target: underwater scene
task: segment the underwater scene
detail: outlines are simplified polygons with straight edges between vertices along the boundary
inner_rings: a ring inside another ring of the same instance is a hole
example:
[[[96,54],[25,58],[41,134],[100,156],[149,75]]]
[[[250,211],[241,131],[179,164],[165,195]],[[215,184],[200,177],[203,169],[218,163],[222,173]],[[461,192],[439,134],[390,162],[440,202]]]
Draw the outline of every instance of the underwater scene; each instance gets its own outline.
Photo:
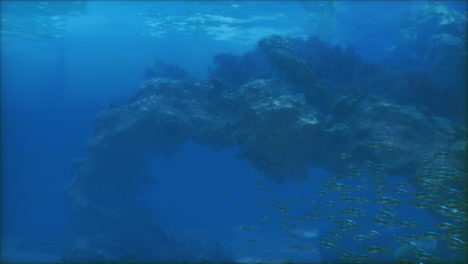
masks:
[[[467,262],[468,185],[467,150],[467,1],[229,1],[0,1],[1,117],[1,204],[0,263],[236,263],[240,264],[345,263],[449,264]]]

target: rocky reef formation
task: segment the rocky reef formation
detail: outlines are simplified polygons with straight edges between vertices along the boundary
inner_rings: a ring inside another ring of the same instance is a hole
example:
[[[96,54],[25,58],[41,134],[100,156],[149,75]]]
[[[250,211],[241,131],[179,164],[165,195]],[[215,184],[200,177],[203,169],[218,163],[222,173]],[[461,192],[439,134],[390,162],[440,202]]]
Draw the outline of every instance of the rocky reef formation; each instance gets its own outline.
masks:
[[[145,83],[128,105],[102,112],[96,120],[96,130],[87,147],[92,156],[108,152],[131,153],[132,159],[136,159],[136,153],[157,152],[166,155],[174,154],[177,147],[191,139],[195,143],[209,146],[216,150],[238,146],[240,158],[249,160],[257,170],[280,182],[289,179],[303,179],[310,166],[325,168],[332,171],[337,170],[341,152],[355,153],[351,159],[355,164],[369,160],[379,163],[392,159],[394,173],[415,171],[418,158],[431,157],[436,153],[444,151],[456,156],[452,160],[454,167],[463,167],[463,157],[464,128],[444,118],[433,116],[413,106],[401,105],[379,96],[345,95],[337,98],[331,107],[331,114],[325,114],[305,101],[303,94],[292,92],[287,83],[277,79],[254,79],[244,84],[237,90],[225,90],[215,78],[194,81],[180,81],[164,79],[153,79]],[[133,172],[133,181],[139,180],[135,187],[146,181],[139,173]],[[97,186],[94,179],[92,185]]]
[[[432,3],[422,7],[419,11],[402,23],[399,34],[389,54],[388,63],[393,63],[395,67],[399,69],[399,77],[400,81],[391,96],[400,96],[404,101],[414,104],[420,104],[428,107],[439,114],[450,117],[461,116],[461,120],[466,120],[466,114],[459,114],[466,112],[466,87],[467,83],[466,72],[467,53],[466,49],[467,43],[466,27],[467,23],[467,14],[458,12],[440,3]]]
[[[435,115],[424,107],[400,103],[388,96],[364,92],[360,87],[375,84],[378,67],[360,62],[352,53],[328,46],[315,40],[288,40],[279,36],[272,36],[259,41],[258,50],[239,59],[231,57],[218,57],[219,63],[228,62],[230,67],[223,65],[210,78],[177,80],[157,78],[147,80],[127,104],[103,110],[95,119],[95,130],[87,145],[90,157],[77,165],[75,176],[68,186],[66,192],[70,208],[70,228],[74,235],[65,259],[69,261],[100,260],[164,261],[177,259],[180,254],[175,242],[156,225],[150,211],[135,198],[141,187],[153,181],[146,173],[146,153],[155,153],[169,157],[177,153],[179,147],[189,141],[218,150],[235,147],[239,149],[238,157],[250,161],[256,170],[277,182],[302,181],[307,175],[308,168],[316,167],[339,173],[351,164],[362,164],[369,162],[382,166],[391,160],[391,167],[387,168],[389,174],[403,174],[417,181],[415,174],[422,158],[426,158],[427,165],[452,167],[461,170],[466,169],[466,127],[448,119]],[[300,49],[300,43],[313,43],[322,47],[322,54],[308,57]],[[236,70],[249,63],[259,66],[249,74],[244,72],[236,74]],[[242,76],[242,81],[233,81],[232,76]],[[134,225],[128,226],[128,217],[132,217]],[[346,157],[343,162],[343,153],[352,153]],[[329,67],[327,76],[322,70]],[[227,81],[223,79],[223,74],[228,74]],[[333,76],[340,76],[334,83]],[[266,60],[271,64],[265,68]]]
[[[166,63],[156,58],[152,67],[148,68],[143,75],[143,78],[146,80],[154,78],[164,78],[180,80],[189,78],[188,74],[185,70],[178,66],[173,64]]]
[[[133,250],[125,249],[133,258],[147,252],[140,245],[149,246],[158,258],[164,253],[168,258],[176,256],[177,250],[171,246],[171,240],[150,221],[151,213],[134,199],[142,184],[152,183],[145,171],[145,153],[154,152],[164,155],[173,155],[179,146],[190,140],[196,143],[210,146],[215,150],[239,146],[239,158],[250,160],[255,169],[278,182],[287,180],[300,181],[306,177],[308,168],[312,166],[339,172],[346,164],[340,158],[341,152],[354,153],[349,162],[359,164],[369,160],[377,164],[392,161],[391,173],[407,173],[416,171],[419,157],[433,158],[434,154],[445,151],[453,155],[450,166],[462,169],[466,156],[465,129],[446,119],[430,115],[412,106],[399,105],[381,97],[341,96],[332,104],[332,115],[326,115],[305,102],[304,95],[291,92],[287,84],[277,79],[253,79],[235,90],[224,89],[217,79],[181,81],[162,79],[152,79],[144,84],[127,105],[103,111],[96,119],[96,130],[86,146],[92,157],[77,170],[76,177],[67,190],[68,199],[72,210],[71,224],[87,226],[88,221],[99,222],[103,225],[85,232],[93,237],[80,244],[80,249],[100,247],[89,241],[101,241],[94,237],[96,233],[106,232],[106,237],[121,236],[120,238],[111,238],[113,242],[134,237],[138,242]],[[125,219],[129,215],[140,220],[139,229],[126,230]]]
[[[422,7],[414,16],[409,17],[402,25],[395,49],[399,49],[402,55],[407,55],[412,52],[412,56],[398,56],[402,63],[409,67],[425,67],[426,64],[431,71],[439,73],[445,63],[450,64],[455,68],[456,65],[460,69],[460,65],[466,64],[466,27],[467,19],[466,14],[460,13],[441,3],[433,3]]]

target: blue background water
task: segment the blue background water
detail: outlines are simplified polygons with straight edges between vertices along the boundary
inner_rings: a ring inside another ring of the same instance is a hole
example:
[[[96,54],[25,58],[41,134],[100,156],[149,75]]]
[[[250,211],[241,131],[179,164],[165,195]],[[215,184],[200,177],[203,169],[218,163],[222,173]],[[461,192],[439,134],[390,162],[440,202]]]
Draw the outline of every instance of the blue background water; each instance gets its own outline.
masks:
[[[220,2],[141,3],[104,1],[88,3],[88,13],[69,18],[64,37],[55,39],[39,39],[34,34],[23,36],[1,36],[2,126],[2,241],[7,242],[9,238],[36,239],[48,236],[62,237],[65,233],[67,208],[63,195],[64,186],[70,179],[70,160],[85,156],[84,146],[93,129],[93,121],[99,110],[90,100],[103,104],[133,95],[143,81],[142,74],[156,57],[166,62],[181,65],[193,77],[206,77],[214,55],[223,52],[239,54],[252,49],[256,41],[278,27],[300,29],[307,33],[321,33],[304,19],[309,12],[318,12],[316,3],[302,2]],[[242,249],[246,256],[261,257],[270,254],[262,244],[251,246],[245,244],[245,234],[236,231],[236,227],[244,225],[256,226],[266,235],[276,236],[276,232],[258,218],[262,208],[257,201],[261,199],[268,200],[274,197],[285,200],[295,196],[306,199],[321,186],[311,177],[306,184],[298,185],[292,183],[278,184],[259,177],[257,172],[249,170],[250,163],[236,158],[236,149],[217,152],[189,143],[170,162],[158,157],[151,157],[151,171],[159,183],[145,190],[140,197],[156,211],[161,222],[174,232],[180,228],[186,237],[192,232],[224,242],[233,249]],[[358,54],[367,61],[378,61],[380,54],[392,45],[401,20],[429,1],[383,1],[374,3],[350,1],[338,3],[334,12],[336,27],[324,28],[323,37],[334,43],[354,46]],[[252,23],[251,28],[259,27],[257,33],[247,37],[242,34],[221,37],[204,33],[182,34],[174,28],[162,36],[145,35],[145,19],[137,13],[154,8],[165,14],[190,14],[208,11],[218,14],[235,15],[254,14],[266,16],[278,13],[287,14],[287,24],[271,21]],[[443,2],[458,10],[466,12],[466,1]],[[267,192],[258,191],[253,184],[266,181]],[[327,222],[318,220],[314,230],[327,230]],[[328,175],[325,171],[311,169],[311,175]],[[421,213],[418,220],[428,222],[431,217]],[[237,208],[234,203],[242,203],[245,207]]]

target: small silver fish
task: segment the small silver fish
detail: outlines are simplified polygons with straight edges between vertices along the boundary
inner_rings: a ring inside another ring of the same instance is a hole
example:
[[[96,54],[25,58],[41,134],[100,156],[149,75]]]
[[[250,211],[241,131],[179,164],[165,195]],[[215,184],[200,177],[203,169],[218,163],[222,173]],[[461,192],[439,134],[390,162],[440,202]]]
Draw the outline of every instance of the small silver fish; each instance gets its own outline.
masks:
[[[377,254],[377,253],[381,253],[389,251],[389,249],[385,248],[382,247],[377,245],[373,245],[373,246],[366,247],[366,249],[365,250],[370,253]]]

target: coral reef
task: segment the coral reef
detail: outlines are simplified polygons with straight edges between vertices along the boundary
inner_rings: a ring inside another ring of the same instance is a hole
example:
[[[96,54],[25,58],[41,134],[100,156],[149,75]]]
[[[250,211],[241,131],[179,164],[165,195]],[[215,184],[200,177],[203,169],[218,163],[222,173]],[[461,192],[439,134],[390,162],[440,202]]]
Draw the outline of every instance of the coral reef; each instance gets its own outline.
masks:
[[[198,144],[208,145],[215,150],[235,146],[239,147],[239,158],[249,160],[257,170],[279,182],[289,179],[295,181],[303,180],[310,166],[324,168],[335,172],[345,168],[340,156],[341,152],[357,153],[350,158],[350,164],[370,160],[377,164],[392,158],[394,167],[389,169],[391,173],[409,172],[417,170],[418,158],[430,156],[441,151],[447,151],[454,155],[451,166],[463,169],[466,150],[465,129],[444,118],[432,116],[412,106],[399,105],[381,97],[341,96],[332,105],[333,115],[325,115],[305,102],[303,95],[292,93],[287,84],[276,79],[255,79],[244,84],[235,92],[221,89],[215,80],[180,81],[163,79],[152,79],[144,84],[127,105],[103,111],[96,119],[95,131],[87,146],[91,158],[78,168],[74,181],[70,183],[67,193],[72,214],[70,220],[80,236],[93,236],[86,239],[88,247],[99,248],[100,239],[95,239],[96,233],[105,232],[117,244],[115,252],[123,252],[118,246],[120,240],[122,244],[131,237],[135,237],[133,259],[141,256],[161,258],[162,251],[169,258],[174,257],[177,251],[170,239],[151,222],[152,215],[134,200],[135,195],[143,184],[150,183],[150,178],[145,174],[144,153],[154,152],[169,156],[176,153],[178,146],[190,140]],[[139,229],[126,230],[125,219],[129,215],[138,215]],[[143,245],[152,245],[153,257],[139,251]],[[372,142],[378,142],[383,148],[376,148]],[[76,246],[72,252],[86,250]],[[97,226],[88,231],[85,226]]]
[[[400,96],[400,98],[413,104],[420,104],[428,107],[439,114],[452,118],[457,116],[466,111],[466,89],[467,81],[466,77],[467,57],[466,47],[467,45],[466,30],[467,18],[466,13],[460,13],[440,3],[431,3],[424,6],[414,15],[409,17],[402,25],[394,46],[388,56],[386,63],[394,64],[400,73],[395,79],[400,79],[406,83],[401,83],[395,87],[390,95],[394,97]],[[413,79],[406,78],[415,74],[425,75],[425,82],[424,89],[413,89]],[[461,121],[465,121],[466,115],[462,115]]]
[[[187,72],[179,66],[174,64],[166,63],[158,59],[154,59],[154,65],[146,70],[145,71],[142,77],[146,80],[153,78],[165,78],[172,79],[181,80],[189,78],[189,76]]]
[[[307,61],[298,58],[292,51],[290,45],[290,41],[280,36],[273,36],[267,37],[259,41],[258,46],[268,57],[272,65],[278,68],[279,72],[283,73],[293,85],[302,86],[306,86],[314,81],[314,76],[313,71]]]
[[[352,158],[356,163],[372,159],[376,162],[382,162],[391,155],[396,165],[394,171],[414,171],[417,159],[441,151],[452,151],[457,146],[453,143],[464,140],[464,128],[444,118],[432,116],[416,107],[396,104],[386,98],[377,96],[367,97],[352,95],[339,97],[332,105],[331,115],[325,115],[320,110],[306,103],[303,95],[292,92],[287,84],[277,79],[255,79],[244,84],[236,91],[219,89],[211,78],[195,82],[154,79],[144,85],[128,105],[102,112],[96,121],[96,130],[87,147],[90,153],[96,153],[119,150],[123,153],[159,151],[168,155],[175,152],[178,146],[189,140],[217,149],[240,146],[239,157],[251,161],[255,168],[278,181],[305,177],[307,168],[311,166],[320,167],[331,170],[336,170],[340,152],[362,153]],[[399,151],[388,151],[372,147],[370,142],[379,142],[383,145],[393,145]],[[463,165],[463,155],[453,160],[458,168]]]
[[[213,78],[221,78],[227,87],[236,88],[255,76],[261,75],[271,71],[270,66],[265,55],[258,50],[254,50],[254,51],[246,53],[240,56],[222,53],[214,56],[213,60],[216,66],[215,70],[210,70],[210,76]]]
[[[249,160],[254,168],[277,182],[304,180],[309,167],[323,168],[333,172],[344,171],[349,164],[370,162],[384,168],[387,160],[392,160],[393,167],[386,169],[390,175],[403,173],[415,181],[419,158],[428,158],[432,166],[448,166],[461,170],[466,169],[466,127],[433,113],[423,106],[433,106],[425,101],[411,99],[414,95],[432,87],[437,90],[441,86],[427,77],[443,59],[444,47],[456,47],[460,41],[438,32],[430,35],[432,40],[425,51],[434,51],[433,57],[429,52],[423,56],[435,66],[429,71],[388,72],[376,65],[364,63],[350,50],[328,45],[316,39],[294,39],[273,36],[260,40],[255,51],[242,56],[218,55],[215,59],[217,66],[210,78],[200,79],[173,78],[167,79],[151,77],[127,103],[100,111],[95,121],[95,130],[87,145],[90,158],[76,164],[75,176],[65,190],[70,208],[69,226],[75,237],[70,240],[65,258],[69,261],[96,261],[107,260],[158,261],[175,260],[179,254],[177,243],[156,224],[150,210],[136,200],[135,196],[144,184],[151,184],[151,179],[146,173],[145,153],[157,153],[166,157],[176,154],[180,146],[190,140],[195,143],[210,146],[214,151],[235,146],[239,149],[238,158]],[[412,88],[406,101],[401,99],[401,91]],[[139,221],[130,227],[125,224],[130,216]],[[353,153],[344,163],[342,153]],[[391,92],[383,93],[387,87]]]

